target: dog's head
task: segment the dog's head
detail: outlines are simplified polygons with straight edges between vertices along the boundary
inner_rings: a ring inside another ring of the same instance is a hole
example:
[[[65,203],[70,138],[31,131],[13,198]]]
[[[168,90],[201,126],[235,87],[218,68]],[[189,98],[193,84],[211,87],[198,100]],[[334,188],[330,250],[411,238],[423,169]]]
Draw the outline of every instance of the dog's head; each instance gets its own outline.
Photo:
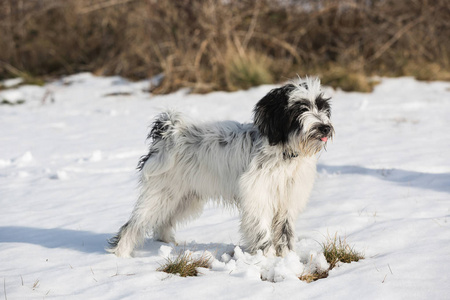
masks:
[[[254,123],[258,128],[263,136],[267,137],[270,145],[281,145],[287,151],[295,153],[299,152],[303,155],[308,156],[313,155],[321,150],[326,144],[328,140],[333,137],[334,129],[330,119],[331,115],[330,98],[326,98],[321,90],[319,78],[308,78],[297,83],[290,83],[278,88],[272,90],[256,104],[254,111]]]

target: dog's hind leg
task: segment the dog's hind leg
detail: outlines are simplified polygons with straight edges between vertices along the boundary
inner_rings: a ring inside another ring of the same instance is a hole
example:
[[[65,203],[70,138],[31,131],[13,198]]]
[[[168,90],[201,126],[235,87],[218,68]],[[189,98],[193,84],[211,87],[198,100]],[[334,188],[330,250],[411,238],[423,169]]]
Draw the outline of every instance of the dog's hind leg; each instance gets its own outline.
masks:
[[[178,203],[173,201],[174,197],[170,190],[166,188],[153,189],[154,185],[147,183],[142,186],[141,194],[133,210],[130,220],[120,228],[118,234],[109,241],[111,247],[107,251],[114,253],[118,256],[125,257],[129,257],[136,246],[142,244],[149,229],[167,224],[170,224],[170,218],[176,210]],[[166,237],[171,235],[165,233],[166,238],[165,242],[170,242]]]
[[[106,250],[115,254],[120,257],[131,257],[131,254],[137,244],[141,243],[144,239],[146,230],[145,229],[146,225],[140,224],[139,220],[133,215],[131,219],[121,227],[118,233],[112,238],[108,241],[110,248]]]
[[[197,193],[193,192],[189,192],[184,195],[178,198],[177,205],[175,209],[165,218],[165,222],[159,223],[154,225],[153,230],[153,237],[158,240],[169,243],[170,242],[176,243],[174,236],[174,231],[178,223],[179,224],[185,222],[200,216],[203,210],[204,202]]]

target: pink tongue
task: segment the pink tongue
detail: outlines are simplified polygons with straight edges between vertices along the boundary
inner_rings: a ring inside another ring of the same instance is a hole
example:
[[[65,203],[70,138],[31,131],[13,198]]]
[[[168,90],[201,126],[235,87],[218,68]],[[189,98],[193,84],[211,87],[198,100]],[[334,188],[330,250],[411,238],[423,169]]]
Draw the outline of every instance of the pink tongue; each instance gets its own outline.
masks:
[[[325,142],[329,139],[326,137],[324,137],[320,139],[324,142]]]

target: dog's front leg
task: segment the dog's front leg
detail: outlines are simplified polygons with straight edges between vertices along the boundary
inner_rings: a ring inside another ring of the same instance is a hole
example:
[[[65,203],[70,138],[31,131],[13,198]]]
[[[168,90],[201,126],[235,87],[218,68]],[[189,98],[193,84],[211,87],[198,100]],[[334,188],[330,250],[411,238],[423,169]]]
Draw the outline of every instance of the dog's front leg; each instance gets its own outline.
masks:
[[[294,246],[294,223],[292,219],[287,212],[278,212],[273,219],[272,226],[273,238],[273,242],[276,253],[276,255],[284,257],[289,251],[293,250]]]
[[[273,246],[272,239],[271,229],[272,215],[262,207],[258,205],[250,205],[251,207],[243,205],[241,212],[242,213],[241,224],[241,231],[248,251],[253,254],[257,252],[257,250],[262,250],[264,255],[269,256],[275,256],[275,250]]]

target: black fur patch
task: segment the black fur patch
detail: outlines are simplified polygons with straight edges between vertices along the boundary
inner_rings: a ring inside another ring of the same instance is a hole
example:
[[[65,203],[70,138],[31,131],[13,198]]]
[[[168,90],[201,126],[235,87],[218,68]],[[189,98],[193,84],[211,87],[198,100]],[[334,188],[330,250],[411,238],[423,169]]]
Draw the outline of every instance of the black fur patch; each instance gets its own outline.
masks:
[[[294,233],[289,222],[286,220],[282,226],[281,230],[282,234],[282,235],[286,237],[286,240],[289,250],[292,250],[290,246],[291,243],[290,242],[291,239],[294,235]]]
[[[292,83],[279,88],[272,90],[256,104],[254,111],[254,123],[258,128],[262,135],[266,136],[269,140],[269,145],[274,145],[287,142],[292,120],[287,108],[289,97],[288,95],[296,88]]]
[[[162,137],[162,135],[169,127],[166,123],[162,118],[158,118],[157,121],[156,119],[152,125],[152,128],[148,136],[149,139],[150,137],[153,141],[157,141],[161,139]]]
[[[167,131],[168,130],[170,125],[167,124],[168,118],[167,114],[162,114],[157,117],[157,118],[153,123],[151,126],[151,129],[147,137],[147,139],[151,139],[153,144],[163,138],[163,133]],[[137,170],[141,171],[146,162],[153,154],[157,153],[157,150],[153,149],[150,145],[150,149],[148,154],[141,156],[141,157],[138,163]]]
[[[323,93],[319,95],[315,100],[316,105],[319,111],[323,111],[326,112],[327,116],[330,117],[331,115],[331,110],[330,99],[332,98],[324,98]]]

